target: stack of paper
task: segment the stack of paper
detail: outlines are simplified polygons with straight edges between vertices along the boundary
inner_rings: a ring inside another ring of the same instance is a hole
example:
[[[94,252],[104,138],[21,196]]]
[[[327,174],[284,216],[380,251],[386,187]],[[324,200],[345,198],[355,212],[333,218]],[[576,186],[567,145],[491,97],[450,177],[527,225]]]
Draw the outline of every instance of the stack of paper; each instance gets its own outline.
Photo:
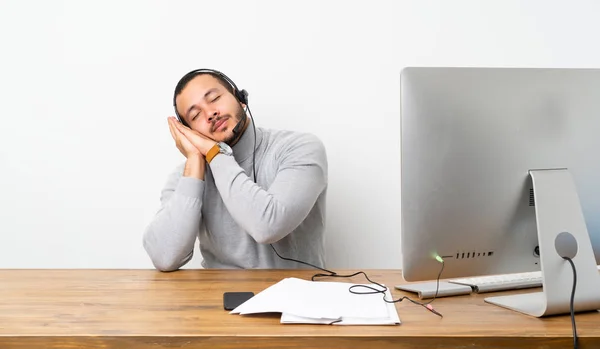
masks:
[[[349,291],[350,286],[357,284],[334,282],[308,281],[296,278],[286,278],[256,295],[232,311],[231,314],[248,314],[278,312],[282,313],[281,323],[304,323],[350,325],[395,325],[400,323],[395,304],[384,302],[382,293],[370,294],[354,294]],[[393,299],[388,288],[385,295],[387,300]],[[356,288],[354,292],[363,292],[370,290],[363,288]],[[375,285],[367,285],[371,287],[378,287]]]

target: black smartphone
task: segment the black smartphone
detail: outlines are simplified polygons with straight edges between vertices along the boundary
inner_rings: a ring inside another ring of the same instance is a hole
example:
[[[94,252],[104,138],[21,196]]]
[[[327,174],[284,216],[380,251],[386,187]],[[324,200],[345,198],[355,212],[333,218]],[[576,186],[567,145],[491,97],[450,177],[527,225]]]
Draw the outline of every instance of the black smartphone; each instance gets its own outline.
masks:
[[[223,295],[223,302],[225,310],[232,310],[234,309],[254,296],[254,292],[225,292]]]

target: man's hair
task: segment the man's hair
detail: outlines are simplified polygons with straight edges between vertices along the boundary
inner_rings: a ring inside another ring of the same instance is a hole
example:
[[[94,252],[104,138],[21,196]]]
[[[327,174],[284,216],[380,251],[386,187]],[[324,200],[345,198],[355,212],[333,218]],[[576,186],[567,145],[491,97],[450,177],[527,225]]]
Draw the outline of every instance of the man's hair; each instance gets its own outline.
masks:
[[[191,80],[200,75],[210,75],[212,76],[235,97],[234,89],[233,86],[222,77],[216,74],[206,71],[199,71],[201,72],[192,73],[185,76],[180,80],[176,86],[175,91],[175,97],[177,97],[187,85]]]

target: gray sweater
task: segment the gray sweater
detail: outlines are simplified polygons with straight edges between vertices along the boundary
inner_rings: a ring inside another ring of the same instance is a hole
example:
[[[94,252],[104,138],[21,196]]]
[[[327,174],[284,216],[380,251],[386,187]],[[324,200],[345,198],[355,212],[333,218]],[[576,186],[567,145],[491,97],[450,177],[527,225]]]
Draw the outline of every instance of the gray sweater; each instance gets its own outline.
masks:
[[[281,259],[272,251],[271,243],[280,255],[324,267],[323,237],[324,233],[327,183],[327,160],[325,148],[318,138],[310,134],[287,131],[278,131],[256,128],[256,164],[257,184],[253,180],[252,167],[254,140],[254,131],[251,123],[241,138],[233,147],[233,156],[218,154],[207,167],[204,180],[182,176],[185,163],[181,164],[169,177],[161,193],[161,207],[144,232],[143,245],[155,267],[163,271],[172,271],[180,268],[192,258],[195,242],[198,237],[204,268],[308,268],[302,264]]]

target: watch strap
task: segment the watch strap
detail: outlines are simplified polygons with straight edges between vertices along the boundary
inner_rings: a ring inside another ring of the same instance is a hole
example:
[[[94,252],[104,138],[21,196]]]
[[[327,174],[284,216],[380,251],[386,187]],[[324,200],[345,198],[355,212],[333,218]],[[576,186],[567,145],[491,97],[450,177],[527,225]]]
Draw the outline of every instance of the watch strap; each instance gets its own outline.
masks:
[[[207,153],[205,158],[206,158],[207,163],[210,163],[215,156],[220,153],[220,147],[218,143],[215,143],[213,147],[211,147],[209,151]]]

